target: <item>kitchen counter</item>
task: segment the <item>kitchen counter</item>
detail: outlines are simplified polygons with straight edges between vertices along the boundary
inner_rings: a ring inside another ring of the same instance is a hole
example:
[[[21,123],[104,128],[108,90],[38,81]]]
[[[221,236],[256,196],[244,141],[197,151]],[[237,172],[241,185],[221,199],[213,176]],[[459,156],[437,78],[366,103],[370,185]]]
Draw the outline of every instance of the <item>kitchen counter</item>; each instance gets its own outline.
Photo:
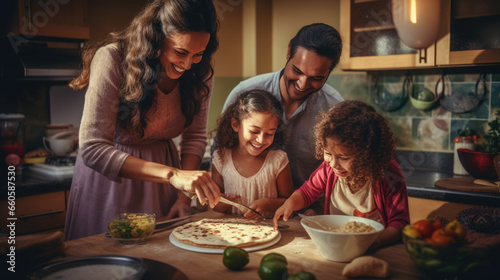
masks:
[[[64,190],[69,190],[71,186],[72,178],[50,177],[44,177],[36,176],[29,171],[31,170],[24,168],[21,174],[15,176],[15,194],[16,198],[46,193],[59,191]],[[6,200],[8,191],[7,186],[7,180],[0,183],[0,200]]]
[[[97,255],[106,255],[121,254],[150,259],[171,265],[179,270],[184,275],[173,279],[258,279],[258,269],[261,258],[266,254],[273,252],[282,254],[287,257],[289,271],[293,273],[302,270],[310,271],[319,279],[345,279],[340,275],[346,263],[335,262],[324,259],[300,223],[298,217],[283,223],[291,227],[280,231],[281,239],[271,247],[249,253],[250,262],[240,271],[230,271],[223,265],[221,254],[211,254],[188,251],[177,247],[169,241],[171,229],[153,234],[144,244],[134,245],[123,245],[101,234],[65,242],[66,248],[64,252],[66,257],[83,257]],[[403,245],[399,244],[380,249],[371,255],[389,262],[391,279],[428,279],[425,275],[421,273],[411,260]],[[209,211],[193,215],[193,221],[206,217],[220,218],[229,216],[219,213]]]
[[[451,172],[422,170],[418,169],[403,169],[407,186],[409,196],[413,197],[459,203],[463,203],[482,206],[496,206],[500,205],[500,193],[474,192],[458,191],[436,187],[434,183],[438,180],[443,178],[460,177],[469,177],[456,175]],[[24,170],[22,175],[16,177],[16,197],[27,196],[37,194],[70,189],[72,178],[41,178],[33,177],[29,170]],[[5,200],[7,197],[7,187],[6,182],[2,182],[0,189],[0,200]]]
[[[404,170],[405,178],[407,186],[408,196],[413,197],[445,201],[450,202],[470,204],[482,206],[493,206],[498,207],[500,204],[500,191],[495,193],[491,192],[476,192],[460,191],[436,187],[435,182],[440,179],[447,178],[472,178],[469,176],[465,176],[455,175],[451,172],[435,171],[430,171],[414,169],[415,170]]]

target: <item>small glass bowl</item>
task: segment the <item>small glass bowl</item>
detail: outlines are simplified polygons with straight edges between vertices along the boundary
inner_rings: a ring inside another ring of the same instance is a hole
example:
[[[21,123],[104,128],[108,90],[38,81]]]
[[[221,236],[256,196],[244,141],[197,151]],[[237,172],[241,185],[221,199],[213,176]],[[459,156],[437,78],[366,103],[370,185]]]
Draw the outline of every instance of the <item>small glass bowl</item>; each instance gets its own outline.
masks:
[[[130,244],[143,243],[154,231],[156,222],[156,218],[154,214],[142,213],[122,213],[111,218],[110,222],[108,224],[108,230],[111,237],[121,243],[126,244]]]

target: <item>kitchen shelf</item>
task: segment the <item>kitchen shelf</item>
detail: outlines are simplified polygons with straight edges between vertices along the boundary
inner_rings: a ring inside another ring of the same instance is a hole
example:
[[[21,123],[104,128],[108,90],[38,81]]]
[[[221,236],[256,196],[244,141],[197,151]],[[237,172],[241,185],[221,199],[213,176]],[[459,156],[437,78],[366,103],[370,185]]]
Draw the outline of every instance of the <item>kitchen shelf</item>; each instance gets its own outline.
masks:
[[[390,30],[395,29],[395,26],[393,25],[387,25],[385,26],[381,26],[363,27],[357,27],[353,28],[353,31],[356,32],[370,32],[382,30]]]

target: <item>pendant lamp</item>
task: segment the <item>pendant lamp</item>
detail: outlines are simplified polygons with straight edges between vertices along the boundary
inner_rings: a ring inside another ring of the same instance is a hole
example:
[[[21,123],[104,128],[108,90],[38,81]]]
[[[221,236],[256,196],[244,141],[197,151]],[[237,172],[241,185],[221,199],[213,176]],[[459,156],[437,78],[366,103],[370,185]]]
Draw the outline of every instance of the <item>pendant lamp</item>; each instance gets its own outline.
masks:
[[[439,30],[441,6],[441,0],[392,0],[392,15],[394,24],[398,34],[403,43],[409,47],[416,49],[423,49],[428,47],[435,43],[438,35]]]

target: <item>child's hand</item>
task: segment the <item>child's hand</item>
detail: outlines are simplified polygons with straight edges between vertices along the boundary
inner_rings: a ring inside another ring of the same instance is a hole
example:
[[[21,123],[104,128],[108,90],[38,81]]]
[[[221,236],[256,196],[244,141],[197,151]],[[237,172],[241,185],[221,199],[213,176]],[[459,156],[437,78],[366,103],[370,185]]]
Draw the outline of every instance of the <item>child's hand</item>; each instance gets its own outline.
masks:
[[[289,217],[293,212],[294,211],[290,208],[286,206],[288,205],[286,203],[276,210],[273,220],[274,228],[274,230],[277,230],[278,226],[278,221],[281,216],[283,216],[283,221],[287,221]]]
[[[314,216],[318,214],[312,209],[310,208],[306,210],[303,214],[307,216]]]
[[[263,216],[265,216],[265,214],[267,211],[266,200],[264,199],[257,199],[259,200],[255,200],[249,207],[253,209],[259,213]],[[252,211],[248,210],[244,213],[244,217],[248,219],[257,220],[261,220],[262,218]]]

